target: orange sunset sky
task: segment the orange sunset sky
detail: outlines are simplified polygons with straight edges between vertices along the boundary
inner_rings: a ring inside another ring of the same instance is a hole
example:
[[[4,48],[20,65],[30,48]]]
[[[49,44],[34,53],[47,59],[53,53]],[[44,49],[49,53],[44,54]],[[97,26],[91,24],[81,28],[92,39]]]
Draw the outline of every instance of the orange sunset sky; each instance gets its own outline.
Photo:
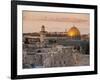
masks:
[[[46,31],[51,32],[64,32],[66,30],[68,31],[72,26],[73,28],[73,25],[79,29],[82,35],[83,34],[87,34],[89,33],[90,23],[90,15],[85,13],[81,14],[83,13],[79,14],[81,13],[72,13],[62,12],[64,13],[56,12],[57,13],[53,12],[43,12],[27,11],[23,11],[22,17],[23,23],[23,33],[27,33],[38,32],[41,30],[41,26],[44,25],[46,29]]]

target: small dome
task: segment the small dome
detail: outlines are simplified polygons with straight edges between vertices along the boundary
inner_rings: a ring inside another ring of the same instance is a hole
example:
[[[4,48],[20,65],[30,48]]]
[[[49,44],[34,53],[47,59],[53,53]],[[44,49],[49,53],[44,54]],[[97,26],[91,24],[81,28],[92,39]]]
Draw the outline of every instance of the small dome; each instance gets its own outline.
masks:
[[[79,28],[73,27],[70,29],[69,28],[68,35],[68,36],[72,37],[76,37],[80,36],[80,31],[77,29]]]

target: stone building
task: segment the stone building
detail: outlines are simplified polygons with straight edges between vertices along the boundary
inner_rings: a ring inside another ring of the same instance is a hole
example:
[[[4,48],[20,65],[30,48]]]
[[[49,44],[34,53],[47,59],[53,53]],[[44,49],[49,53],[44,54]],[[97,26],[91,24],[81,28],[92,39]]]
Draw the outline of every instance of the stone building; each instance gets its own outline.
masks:
[[[66,32],[67,31],[63,32],[49,32],[45,30],[45,26],[43,25],[40,32],[29,33],[23,34],[23,68],[29,68],[46,67],[60,67],[71,66],[82,65],[84,63],[84,65],[89,65],[89,57],[87,55],[86,59],[88,60],[86,63],[85,61],[81,59],[81,57],[85,57],[81,54],[82,52],[79,47],[80,47],[85,43],[82,39],[81,41],[81,35],[79,30],[74,26]],[[76,51],[75,49],[75,45],[77,49]],[[81,63],[82,61],[82,64]]]
[[[79,30],[74,26],[70,29],[69,30],[68,32],[49,32],[45,30],[45,26],[43,25],[42,24],[41,31],[40,32],[36,32],[32,33],[23,34],[23,41],[24,43],[27,42],[31,44],[33,43],[34,44],[40,43],[41,48],[42,47],[43,47],[47,46],[44,44],[48,44],[59,43],[60,46],[62,44],[62,40],[64,42],[65,41],[76,40],[80,40],[81,39],[81,35]]]
[[[33,52],[29,54],[27,52],[25,53],[24,51],[23,58],[24,56],[23,60],[23,64],[27,64],[31,66],[32,67],[27,67],[30,68],[35,68],[40,67],[44,68],[53,67],[61,67],[70,66],[83,65],[79,62],[83,60],[79,57],[81,57],[81,53],[79,51],[75,50],[73,46],[69,46],[65,47],[60,45],[55,45],[57,46],[54,46],[50,48],[44,48],[40,49],[40,51],[37,50],[34,54]],[[89,63],[84,63],[84,64],[89,65]]]

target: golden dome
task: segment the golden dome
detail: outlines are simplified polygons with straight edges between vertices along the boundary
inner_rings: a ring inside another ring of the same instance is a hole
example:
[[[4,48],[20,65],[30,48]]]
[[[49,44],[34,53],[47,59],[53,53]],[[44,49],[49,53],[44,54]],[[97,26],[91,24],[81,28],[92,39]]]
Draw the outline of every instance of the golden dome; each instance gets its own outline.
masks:
[[[69,28],[68,35],[68,36],[72,37],[76,37],[80,36],[80,31],[77,29],[79,28],[73,27],[70,29]]]

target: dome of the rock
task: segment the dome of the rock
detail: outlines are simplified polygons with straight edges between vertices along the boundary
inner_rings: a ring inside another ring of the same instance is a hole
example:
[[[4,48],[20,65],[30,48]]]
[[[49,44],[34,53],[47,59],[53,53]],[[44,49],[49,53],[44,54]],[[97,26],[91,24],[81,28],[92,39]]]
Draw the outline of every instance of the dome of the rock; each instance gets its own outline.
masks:
[[[73,27],[70,29],[69,28],[68,35],[68,36],[73,37],[79,37],[80,35],[80,31],[77,29],[79,28]]]

